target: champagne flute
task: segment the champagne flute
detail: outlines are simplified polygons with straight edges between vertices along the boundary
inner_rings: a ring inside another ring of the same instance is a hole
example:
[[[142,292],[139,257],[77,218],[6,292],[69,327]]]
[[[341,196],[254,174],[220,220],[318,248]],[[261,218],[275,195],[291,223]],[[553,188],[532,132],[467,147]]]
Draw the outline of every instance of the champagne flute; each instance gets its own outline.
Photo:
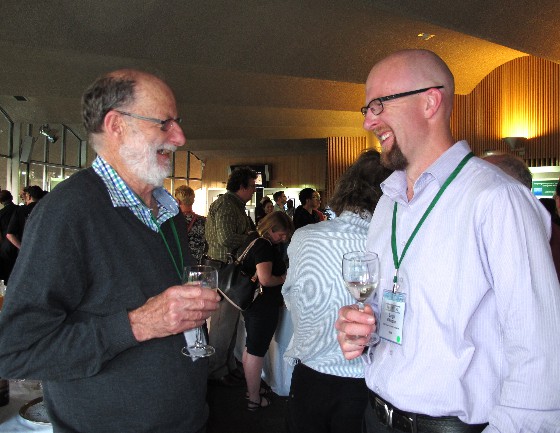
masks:
[[[371,252],[353,251],[343,255],[342,266],[342,274],[345,285],[351,295],[356,299],[359,311],[363,311],[365,306],[364,303],[370,296],[374,294],[379,283],[379,259],[377,254]],[[366,345],[368,346],[376,344],[380,339],[379,334],[373,333]]]
[[[204,288],[215,290],[217,290],[218,284],[218,272],[214,267],[208,266],[198,266],[188,266],[184,268],[183,281],[181,282],[193,285],[198,285]],[[207,357],[213,355],[215,352],[215,348],[207,344],[203,340],[202,335],[203,331],[201,326],[196,329],[196,338],[194,344],[185,346],[180,352],[184,355],[196,359],[202,357]]]

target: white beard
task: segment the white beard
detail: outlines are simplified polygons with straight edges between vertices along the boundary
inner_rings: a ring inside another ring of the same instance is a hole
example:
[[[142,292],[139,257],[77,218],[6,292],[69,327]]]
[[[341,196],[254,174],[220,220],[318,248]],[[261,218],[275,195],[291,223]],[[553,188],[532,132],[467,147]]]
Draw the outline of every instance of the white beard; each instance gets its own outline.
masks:
[[[164,166],[158,162],[157,155],[157,150],[165,149],[173,151],[175,146],[165,144],[157,145],[154,143],[147,143],[144,136],[136,131],[134,131],[133,136],[128,142],[122,143],[119,149],[119,154],[132,174],[133,174],[140,180],[152,186],[157,187],[163,186],[164,180],[171,174],[172,164],[171,158]]]

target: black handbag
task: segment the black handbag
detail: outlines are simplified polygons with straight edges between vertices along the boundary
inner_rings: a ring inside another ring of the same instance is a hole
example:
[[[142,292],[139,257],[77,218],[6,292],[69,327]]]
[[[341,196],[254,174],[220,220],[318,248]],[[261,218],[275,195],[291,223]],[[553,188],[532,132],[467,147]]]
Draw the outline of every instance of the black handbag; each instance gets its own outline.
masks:
[[[243,260],[253,245],[260,238],[257,238],[252,241],[238,258],[231,263],[229,263],[218,270],[218,291],[228,302],[241,311],[245,311],[253,302],[260,293],[262,289],[258,281],[256,272],[253,276],[246,274],[243,270]]]

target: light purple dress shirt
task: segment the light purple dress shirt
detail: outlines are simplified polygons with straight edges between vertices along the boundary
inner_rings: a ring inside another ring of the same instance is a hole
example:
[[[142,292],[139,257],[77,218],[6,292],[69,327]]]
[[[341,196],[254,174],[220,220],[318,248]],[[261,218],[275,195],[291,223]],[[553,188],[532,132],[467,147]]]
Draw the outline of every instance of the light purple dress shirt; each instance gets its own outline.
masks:
[[[490,423],[485,433],[560,432],[560,288],[549,248],[550,216],[528,189],[495,167],[478,158],[472,158],[446,190],[411,243],[399,270],[400,291],[407,295],[402,346],[383,340],[371,353],[365,376],[369,388],[400,409],[435,416],[456,416],[469,424]],[[391,290],[395,268],[391,248],[391,226],[394,202],[398,203],[396,234],[398,255],[440,187],[470,149],[464,140],[450,148],[419,177],[414,186],[414,198],[407,202],[405,172],[395,172],[381,185],[384,193],[375,211],[368,236],[368,249],[380,255],[382,277],[374,307],[377,315],[383,290]]]

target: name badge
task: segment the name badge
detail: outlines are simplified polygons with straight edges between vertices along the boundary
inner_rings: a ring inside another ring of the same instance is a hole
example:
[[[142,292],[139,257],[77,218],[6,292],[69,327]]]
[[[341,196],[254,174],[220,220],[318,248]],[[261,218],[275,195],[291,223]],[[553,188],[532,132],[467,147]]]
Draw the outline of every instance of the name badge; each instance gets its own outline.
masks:
[[[379,333],[380,337],[391,342],[401,345],[403,340],[403,329],[406,295],[402,293],[395,293],[391,290],[386,290],[383,295],[381,310],[380,326]]]

